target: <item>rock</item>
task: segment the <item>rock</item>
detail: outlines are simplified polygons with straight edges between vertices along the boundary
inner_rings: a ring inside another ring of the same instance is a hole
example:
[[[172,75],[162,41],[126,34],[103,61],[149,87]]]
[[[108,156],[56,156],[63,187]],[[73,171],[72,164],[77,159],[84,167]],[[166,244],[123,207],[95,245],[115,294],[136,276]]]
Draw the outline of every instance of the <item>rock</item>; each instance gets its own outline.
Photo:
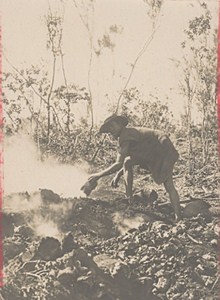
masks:
[[[12,218],[12,223],[16,226],[14,227],[19,226],[20,226],[26,223],[25,213],[11,213],[10,215]]]
[[[210,242],[210,243],[213,247],[217,247],[218,243],[217,239],[212,239]]]
[[[23,242],[17,241],[13,241],[13,243],[10,241],[6,241],[5,240],[3,249],[4,255],[4,260],[12,259],[13,258],[24,251],[26,247],[26,246]]]
[[[77,248],[78,245],[77,244],[75,241],[73,236],[71,232],[68,232],[64,237],[62,241],[62,252],[65,253],[71,252],[72,250]]]
[[[73,251],[65,254],[61,257],[57,258],[55,262],[51,262],[57,264],[58,263],[60,268],[73,267],[74,264],[75,266],[75,261],[76,261],[74,257],[74,249]]]
[[[130,276],[130,271],[128,265],[122,262],[116,262],[111,270],[111,276],[117,280],[120,280],[125,278],[129,278]]]
[[[153,202],[157,200],[158,199],[158,195],[156,191],[154,190],[152,190],[149,195],[149,199]]]
[[[131,255],[135,254],[135,252],[138,246],[138,244],[133,242],[129,242],[129,244],[128,242],[125,248],[124,248],[126,255]]]
[[[197,271],[193,271],[191,275],[192,280],[198,283],[203,286],[205,285],[205,284],[202,278]]]
[[[55,193],[51,190],[45,189],[41,189],[40,192],[43,203],[48,205],[52,203],[53,203],[57,204],[61,202],[61,199],[59,195]]]
[[[150,206],[158,199],[158,195],[156,191],[154,190],[146,192],[145,192],[141,190],[141,191],[138,192],[133,195],[133,200],[144,204],[149,204]]]
[[[184,280],[178,280],[175,285],[175,289],[182,294],[183,293],[185,292],[187,288],[186,283]]]
[[[209,276],[214,276],[217,271],[217,263],[216,263],[212,261],[206,261],[204,265],[204,273],[202,274]]]
[[[162,221],[156,221],[152,224],[151,231],[164,231],[169,230],[170,226]]]
[[[145,288],[146,289],[149,291],[149,290],[152,291],[153,287],[153,282],[152,278],[148,277],[144,276],[146,277],[142,277],[137,280],[142,283],[142,284]]]
[[[205,214],[210,215],[209,209],[211,206],[206,202],[202,200],[194,200],[194,201],[188,204],[183,210],[183,217],[186,218],[196,217],[198,214],[207,215]]]
[[[31,250],[27,250],[22,254],[21,258],[22,262],[26,262],[32,260],[35,255],[35,253],[30,251]]]
[[[139,282],[135,282],[132,284],[130,284],[130,286],[133,292],[132,294],[133,294],[132,300],[134,299],[143,300],[162,300],[162,299],[152,293],[153,283],[152,279],[148,277],[144,277],[139,279]]]
[[[3,229],[2,231],[3,237],[9,237],[13,236],[14,232],[14,228],[13,219],[12,215],[3,213],[2,218],[2,229]]]
[[[119,259],[111,258],[111,257],[105,254],[102,254],[95,256],[93,259],[95,263],[96,263],[98,267],[105,271],[108,271],[110,273],[112,269],[113,269],[115,264],[119,262],[120,264],[121,260]]]
[[[214,237],[215,239],[215,234],[213,230],[210,229],[208,230],[203,231],[203,236],[209,240],[213,239]]]
[[[216,225],[215,223],[214,229],[214,233],[217,235],[215,236],[220,236],[220,222],[219,221]]]
[[[75,268],[72,268],[68,267],[64,269],[59,271],[57,276],[57,280],[62,284],[65,286],[69,286],[73,284],[75,279],[76,279],[76,275],[77,273]]]
[[[159,277],[157,284],[155,286],[158,292],[161,293],[166,293],[168,290],[171,284],[170,279],[166,277],[160,276],[162,277]]]
[[[16,232],[14,233],[22,236],[26,238],[30,238],[28,237],[33,238],[34,236],[34,230],[33,230],[29,227],[25,225],[21,225],[21,226],[16,227],[14,232]]]
[[[163,248],[163,252],[167,255],[169,256],[176,255],[177,251],[178,251],[178,247],[171,243],[167,244],[164,244]]]
[[[52,237],[45,237],[47,238],[42,238],[38,248],[36,252],[36,257],[41,259],[44,260],[54,260],[58,258],[61,254],[61,246],[60,242],[56,239]]]

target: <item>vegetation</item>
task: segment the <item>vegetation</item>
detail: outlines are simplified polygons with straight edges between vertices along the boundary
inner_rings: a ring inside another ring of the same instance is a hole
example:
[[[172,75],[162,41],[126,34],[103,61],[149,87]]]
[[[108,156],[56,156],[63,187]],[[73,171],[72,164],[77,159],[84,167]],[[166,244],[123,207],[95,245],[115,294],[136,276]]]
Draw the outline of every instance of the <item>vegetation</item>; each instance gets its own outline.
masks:
[[[98,39],[97,44],[94,38],[93,23],[95,4],[92,0],[89,5],[83,2],[72,1],[88,34],[91,55],[88,64],[88,86],[77,86],[72,82],[68,82],[65,70],[65,58],[63,50],[63,18],[59,15],[50,11],[45,18],[45,25],[48,35],[47,47],[53,58],[52,72],[49,74],[44,65],[34,66],[24,69],[18,69],[5,58],[12,68],[11,72],[3,73],[3,98],[5,134],[12,135],[22,131],[28,131],[44,154],[58,157],[62,161],[74,164],[77,160],[86,160],[90,162],[106,165],[113,160],[114,150],[116,146],[111,139],[98,135],[98,126],[94,123],[93,92],[91,86],[91,69],[94,56],[101,56],[105,49],[109,49],[113,53],[116,46],[114,40],[114,34],[122,34],[123,28],[115,24],[110,27],[108,32]],[[185,110],[182,114],[181,121],[177,125],[168,105],[169,96],[164,96],[164,100],[151,92],[146,99],[136,87],[128,87],[138,62],[148,47],[157,32],[157,26],[162,6],[162,1],[146,1],[147,15],[152,24],[152,30],[143,47],[132,64],[125,84],[114,105],[109,108],[109,114],[117,112],[125,114],[130,120],[130,124],[136,126],[145,126],[163,130],[174,136],[174,140],[181,141],[181,152],[183,159],[182,163],[188,166],[188,172],[192,177],[194,172],[209,164],[217,166],[217,120],[216,97],[217,34],[216,29],[212,28],[211,15],[205,3],[200,4],[202,11],[200,15],[190,20],[189,25],[185,30],[185,39],[182,43],[183,53],[182,60],[172,59],[181,72],[180,87],[179,92],[185,100]],[[57,75],[56,66],[58,59],[61,59],[62,73],[64,84],[55,87],[54,83]],[[85,112],[79,121],[75,119],[79,109]],[[199,118],[196,122],[193,113],[196,109],[199,113]]]

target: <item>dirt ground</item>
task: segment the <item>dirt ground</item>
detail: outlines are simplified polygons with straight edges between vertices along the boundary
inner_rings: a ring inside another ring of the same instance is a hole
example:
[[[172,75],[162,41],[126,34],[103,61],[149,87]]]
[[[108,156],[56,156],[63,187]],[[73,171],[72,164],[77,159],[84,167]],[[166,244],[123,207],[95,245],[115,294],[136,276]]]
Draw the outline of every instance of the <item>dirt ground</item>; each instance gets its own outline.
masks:
[[[129,207],[121,189],[116,193],[103,184],[101,188],[93,192],[91,197],[73,198],[64,199],[50,190],[41,190],[31,194],[26,193],[14,194],[7,197],[3,217],[4,243],[4,264],[5,284],[0,293],[0,299],[10,300],[15,299],[38,299],[115,300],[173,300],[177,299],[188,300],[219,300],[218,267],[218,239],[220,228],[218,213],[218,199],[215,193],[208,193],[206,198],[201,192],[202,197],[184,196],[185,191],[181,190],[182,207],[185,218],[177,223],[173,223],[173,211],[163,190],[137,190],[134,200]]]

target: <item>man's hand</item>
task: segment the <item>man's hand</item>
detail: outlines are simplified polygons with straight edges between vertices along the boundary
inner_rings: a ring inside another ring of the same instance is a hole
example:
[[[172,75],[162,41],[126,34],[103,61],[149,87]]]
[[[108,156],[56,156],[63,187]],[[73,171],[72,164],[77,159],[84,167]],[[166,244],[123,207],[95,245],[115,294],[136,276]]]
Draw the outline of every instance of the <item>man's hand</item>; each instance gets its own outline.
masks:
[[[111,185],[113,188],[117,188],[119,186],[118,183],[120,179],[120,178],[123,174],[123,168],[121,168],[116,174],[113,179],[111,183]]]
[[[120,179],[120,176],[118,176],[118,172],[114,177],[111,182],[111,187],[116,188],[120,185],[118,183]]]

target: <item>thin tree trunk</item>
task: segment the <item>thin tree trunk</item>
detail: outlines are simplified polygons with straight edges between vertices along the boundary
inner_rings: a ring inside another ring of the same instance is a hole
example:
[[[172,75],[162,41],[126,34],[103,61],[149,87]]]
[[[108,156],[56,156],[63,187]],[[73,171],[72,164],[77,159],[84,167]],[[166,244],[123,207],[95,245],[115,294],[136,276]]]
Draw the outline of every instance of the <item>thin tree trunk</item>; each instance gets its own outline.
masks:
[[[56,55],[54,54],[53,64],[52,77],[51,81],[51,85],[47,100],[47,141],[48,145],[50,141],[50,135],[51,119],[51,107],[50,103],[53,89],[55,77],[56,60]]]
[[[192,153],[193,149],[192,144],[192,135],[191,131],[192,115],[191,116],[192,104],[191,88],[190,85],[189,78],[187,78],[185,79],[186,83],[188,95],[186,96],[188,97],[187,102],[187,130],[188,148],[188,171],[190,175],[191,175],[193,171],[192,158]]]
[[[64,56],[62,52],[61,53],[61,62],[63,75],[66,88],[67,92],[66,106],[67,108],[67,118],[66,125],[68,137],[70,136],[70,116],[71,110],[70,103],[69,92],[67,80],[65,71],[64,62],[63,56]]]
[[[91,124],[89,132],[89,137],[87,145],[87,150],[90,145],[92,137],[92,132],[94,125],[94,116],[93,103],[91,87],[91,71],[92,67],[93,51],[93,46],[92,37],[90,37],[90,56],[89,61],[88,78],[88,86],[90,98],[89,103],[89,108],[91,116]]]

